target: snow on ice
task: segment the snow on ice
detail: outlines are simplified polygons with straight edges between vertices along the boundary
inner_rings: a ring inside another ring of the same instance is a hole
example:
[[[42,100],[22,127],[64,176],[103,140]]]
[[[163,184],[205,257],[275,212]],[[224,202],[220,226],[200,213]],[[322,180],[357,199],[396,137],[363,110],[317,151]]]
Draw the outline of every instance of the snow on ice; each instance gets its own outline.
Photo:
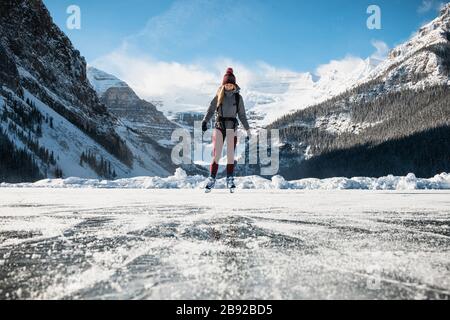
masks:
[[[8,188],[0,190],[0,299],[269,299],[450,299],[449,191],[412,191],[312,190],[243,190],[233,195],[220,190],[209,195],[190,189],[127,189]]]
[[[417,178],[412,172],[406,176],[402,177],[390,175],[378,178],[362,177],[345,178],[341,177],[324,179],[316,179],[312,178],[290,181],[285,180],[282,176],[277,175],[271,178],[271,180],[258,176],[236,177],[236,184],[239,189],[289,189],[312,190],[419,190],[450,189],[450,174],[444,173],[440,174],[428,179],[422,178]],[[131,189],[199,189],[204,187],[206,178],[200,175],[188,176],[183,169],[178,168],[174,175],[166,178],[160,177],[140,177],[120,179],[113,181],[109,180],[87,179],[74,177],[70,177],[65,179],[46,179],[32,183],[22,183],[16,184],[0,183],[0,187],[37,188],[108,188]],[[221,189],[227,188],[225,178],[217,180],[216,188]]]

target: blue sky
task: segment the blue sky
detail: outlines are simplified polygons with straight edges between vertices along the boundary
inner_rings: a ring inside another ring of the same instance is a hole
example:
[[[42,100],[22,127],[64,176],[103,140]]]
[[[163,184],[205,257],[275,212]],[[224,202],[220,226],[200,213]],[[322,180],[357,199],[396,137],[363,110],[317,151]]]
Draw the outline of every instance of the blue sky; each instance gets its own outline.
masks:
[[[180,110],[189,111],[202,110],[216,91],[227,67],[232,66],[245,96],[255,97],[255,89],[260,94],[266,94],[271,90],[281,90],[287,79],[295,79],[295,86],[311,86],[307,79],[326,79],[328,73],[341,74],[334,77],[340,81],[364,63],[368,57],[384,58],[391,48],[409,39],[420,26],[436,17],[441,4],[440,0],[316,0],[134,0],[123,1],[112,0],[44,0],[56,22],[85,57],[88,63],[125,81],[141,98],[162,103],[161,108],[172,111]],[[66,26],[68,5],[77,4],[81,10],[81,30],[68,30]],[[369,16],[367,9],[370,4],[377,4],[381,10],[381,30],[369,30],[366,23]]]
[[[226,57],[248,65],[256,61],[263,61],[273,66],[298,71],[310,71],[333,59],[339,59],[349,55],[368,58],[373,52],[372,40],[379,40],[391,47],[404,41],[425,22],[435,18],[440,1],[425,0],[325,0],[306,1],[292,0],[163,0],[130,0],[126,1],[86,0],[43,0],[55,21],[68,36],[89,62],[95,61],[126,44],[131,51],[137,54],[150,56],[156,60],[189,63],[203,59],[213,59],[217,57]],[[66,25],[66,9],[71,3],[81,7],[82,19],[82,30],[67,30]],[[370,4],[379,5],[382,11],[382,30],[369,30],[366,26],[367,15],[366,10]]]

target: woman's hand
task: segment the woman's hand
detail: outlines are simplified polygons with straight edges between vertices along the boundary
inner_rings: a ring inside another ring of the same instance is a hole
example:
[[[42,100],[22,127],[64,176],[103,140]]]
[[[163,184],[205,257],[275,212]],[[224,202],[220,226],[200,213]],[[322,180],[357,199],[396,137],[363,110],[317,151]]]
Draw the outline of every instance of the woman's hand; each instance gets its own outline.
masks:
[[[248,140],[249,139],[251,139],[252,135],[251,131],[249,128],[248,130],[246,130]]]
[[[208,130],[207,125],[207,124],[204,120],[202,123],[202,131],[205,132]]]

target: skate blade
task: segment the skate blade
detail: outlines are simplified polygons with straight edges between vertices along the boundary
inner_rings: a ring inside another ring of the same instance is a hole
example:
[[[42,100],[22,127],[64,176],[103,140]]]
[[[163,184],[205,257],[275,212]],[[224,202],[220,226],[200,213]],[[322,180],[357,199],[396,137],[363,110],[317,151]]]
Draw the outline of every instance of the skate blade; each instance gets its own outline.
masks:
[[[212,189],[205,189],[205,193],[211,193]]]

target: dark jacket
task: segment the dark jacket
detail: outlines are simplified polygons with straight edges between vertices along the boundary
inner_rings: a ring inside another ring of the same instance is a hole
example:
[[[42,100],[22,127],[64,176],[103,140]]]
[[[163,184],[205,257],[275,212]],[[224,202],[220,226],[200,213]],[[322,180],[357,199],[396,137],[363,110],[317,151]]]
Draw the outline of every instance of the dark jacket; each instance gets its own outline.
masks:
[[[245,130],[249,130],[250,128],[247,118],[243,99],[240,94],[240,90],[239,86],[236,86],[236,90],[232,91],[225,91],[225,95],[224,100],[222,105],[217,112],[217,101],[218,97],[216,96],[211,102],[203,121],[209,122],[215,114],[216,128],[218,123],[218,117],[221,116],[227,118],[234,118],[238,117],[243,126],[244,126]],[[225,121],[225,125],[227,129],[233,129],[233,121]],[[236,112],[236,101],[235,94],[239,94],[239,105],[238,112]]]

